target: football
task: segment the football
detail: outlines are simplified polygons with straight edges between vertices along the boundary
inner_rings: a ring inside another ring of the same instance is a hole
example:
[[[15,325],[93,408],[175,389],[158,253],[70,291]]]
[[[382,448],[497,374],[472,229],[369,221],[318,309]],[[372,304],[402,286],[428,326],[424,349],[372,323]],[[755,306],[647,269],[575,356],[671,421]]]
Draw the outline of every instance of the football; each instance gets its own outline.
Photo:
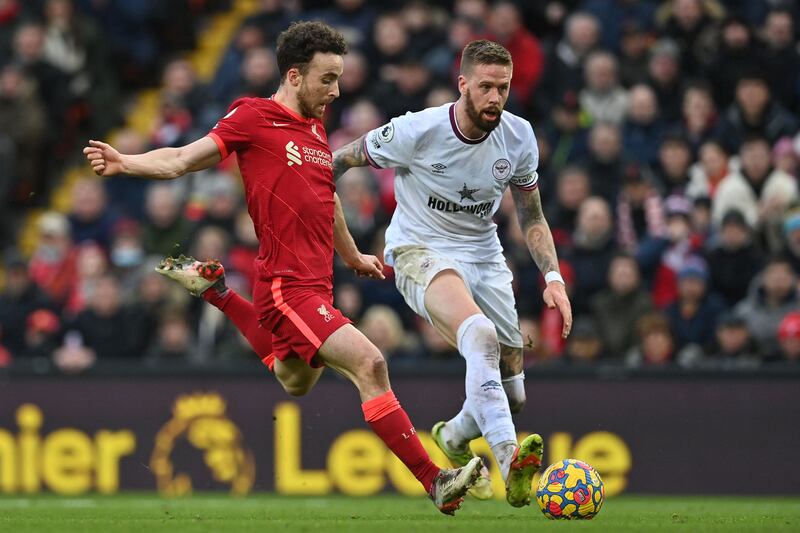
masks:
[[[599,475],[590,465],[575,459],[566,459],[550,465],[542,474],[536,492],[536,499],[544,515],[550,519],[592,519],[600,510],[604,501],[604,485]]]

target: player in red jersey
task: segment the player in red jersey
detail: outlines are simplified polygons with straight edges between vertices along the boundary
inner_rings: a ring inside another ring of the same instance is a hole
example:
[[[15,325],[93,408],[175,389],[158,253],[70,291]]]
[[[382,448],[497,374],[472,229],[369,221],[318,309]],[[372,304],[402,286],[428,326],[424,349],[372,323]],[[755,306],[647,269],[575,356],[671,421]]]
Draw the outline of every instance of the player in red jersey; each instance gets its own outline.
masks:
[[[379,350],[332,305],[332,265],[334,244],[350,267],[365,275],[381,277],[379,259],[359,253],[348,232],[334,190],[332,158],[321,118],[327,106],[339,95],[338,83],[347,46],[341,34],[324,24],[313,22],[295,23],[279,36],[276,54],[282,81],[273,98],[244,98],[236,101],[208,135],[181,148],[164,148],[137,155],[123,155],[106,143],[91,140],[84,151],[95,172],[102,176],[126,174],[155,179],[169,179],[212,166],[236,151],[248,207],[260,243],[253,305],[220,284],[195,291],[225,311],[269,366],[290,395],[303,395],[312,388],[326,365],[350,379],[359,390],[365,418],[375,432],[421,482],[440,511],[452,515],[479,473],[480,458],[462,469],[444,470],[435,465],[424,450],[408,417],[391,390],[386,363]],[[166,267],[178,280],[214,278],[218,264],[192,264],[186,269],[181,261],[167,261]]]

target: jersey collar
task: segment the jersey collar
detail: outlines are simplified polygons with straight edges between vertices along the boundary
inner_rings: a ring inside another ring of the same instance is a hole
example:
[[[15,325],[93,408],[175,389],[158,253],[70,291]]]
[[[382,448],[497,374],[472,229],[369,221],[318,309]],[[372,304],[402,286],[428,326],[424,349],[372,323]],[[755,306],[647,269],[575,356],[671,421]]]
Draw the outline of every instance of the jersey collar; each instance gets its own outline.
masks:
[[[458,125],[455,114],[455,102],[449,107],[449,116],[452,129],[457,138],[461,141],[466,144],[478,144],[484,141],[489,136],[489,132],[486,133],[481,137],[477,139],[472,139],[465,136],[461,131]]]

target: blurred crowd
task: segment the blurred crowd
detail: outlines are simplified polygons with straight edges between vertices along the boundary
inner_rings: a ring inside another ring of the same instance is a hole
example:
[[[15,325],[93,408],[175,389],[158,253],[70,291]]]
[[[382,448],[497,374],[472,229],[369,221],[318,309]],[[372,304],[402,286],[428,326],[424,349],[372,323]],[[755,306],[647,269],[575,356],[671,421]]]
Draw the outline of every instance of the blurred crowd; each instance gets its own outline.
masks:
[[[568,0],[528,2],[471,0],[401,2],[264,0],[235,34],[212,81],[203,84],[180,52],[192,47],[198,26],[187,13],[208,13],[227,6],[222,1],[0,0],[0,57],[8,57],[0,73],[0,159],[17,170],[0,178],[0,192],[10,205],[29,206],[29,193],[46,194],[45,167],[63,150],[74,152],[89,132],[107,132],[124,111],[126,91],[158,80],[161,95],[158,121],[148,136],[121,129],[112,140],[124,154],[184,144],[205,134],[239,95],[270,96],[280,82],[274,56],[275,37],[293,20],[320,19],[342,30],[350,44],[338,98],[324,119],[333,150],[400,114],[454,101],[461,48],[475,38],[491,38],[509,48],[515,61],[512,93],[506,109],[531,120],[540,146],[540,190],[576,315],[572,335],[562,340],[560,314],[542,305],[543,280],[524,243],[510,196],[505,197],[496,216],[500,237],[513,273],[527,366],[616,364],[630,367],[741,368],[800,363],[800,135],[800,57],[796,0]],[[81,371],[100,359],[142,360],[143,364],[209,364],[253,358],[246,343],[222,314],[156,274],[153,268],[162,257],[181,253],[224,261],[229,287],[250,295],[257,241],[244,204],[234,157],[214,169],[170,182],[151,183],[135,178],[81,178],[73,189],[69,213],[48,212],[40,219],[38,248],[27,258],[10,247],[3,256],[7,275],[0,299],[0,366],[33,357],[69,372]],[[387,281],[363,280],[335,264],[335,303],[392,361],[458,361],[458,354],[404,304],[387,266]],[[352,169],[336,184],[350,229],[361,250],[382,256],[383,234],[395,206],[392,170]]]

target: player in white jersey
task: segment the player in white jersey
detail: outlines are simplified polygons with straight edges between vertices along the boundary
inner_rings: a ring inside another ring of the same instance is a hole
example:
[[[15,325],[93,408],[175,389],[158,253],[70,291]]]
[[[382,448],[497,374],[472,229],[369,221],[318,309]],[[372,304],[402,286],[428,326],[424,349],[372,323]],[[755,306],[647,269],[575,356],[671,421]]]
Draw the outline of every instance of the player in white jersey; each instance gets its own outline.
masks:
[[[462,409],[453,419],[435,424],[432,433],[435,441],[455,464],[463,464],[473,456],[468,443],[483,434],[490,446],[505,479],[507,500],[516,507],[530,503],[531,477],[540,468],[543,445],[540,435],[531,435],[518,445],[511,414],[522,410],[525,400],[521,334],[511,285],[512,275],[506,264],[493,219],[505,190],[510,186],[525,239],[532,256],[548,283],[542,296],[547,306],[560,309],[564,324],[562,333],[566,338],[571,328],[572,317],[550,229],[543,215],[538,187],[538,148],[530,122],[502,110],[508,97],[513,67],[509,51],[495,43],[483,40],[470,43],[463,50],[459,83],[460,98],[454,103],[398,117],[335,152],[333,165],[335,178],[351,167],[371,165],[380,168],[394,168],[397,207],[386,235],[385,261],[395,268],[397,287],[411,308],[431,323],[466,358],[466,399]],[[473,489],[474,496],[484,499],[493,495],[487,471]]]

